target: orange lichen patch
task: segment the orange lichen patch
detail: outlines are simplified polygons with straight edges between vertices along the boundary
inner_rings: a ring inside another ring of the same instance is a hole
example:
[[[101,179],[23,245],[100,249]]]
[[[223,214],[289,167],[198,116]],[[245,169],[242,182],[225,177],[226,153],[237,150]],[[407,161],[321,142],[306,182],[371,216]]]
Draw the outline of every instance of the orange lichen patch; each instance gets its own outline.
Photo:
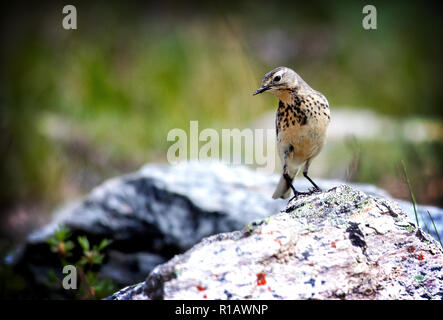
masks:
[[[330,243],[332,248],[336,248],[336,242],[335,241],[331,241],[331,243]]]
[[[371,206],[369,206],[367,207],[361,211],[354,213],[350,218],[351,220],[355,218],[359,218],[364,215],[368,212],[374,207]]]
[[[205,295],[204,293],[203,298],[206,299],[207,297],[206,293]]]
[[[198,291],[203,291],[207,289],[199,285],[196,286],[196,287]]]
[[[257,276],[257,285],[265,285],[266,283],[266,274],[262,272],[263,273],[259,273],[255,276]]]
[[[412,253],[415,252],[416,248],[413,246],[409,246],[407,249],[408,251]]]
[[[423,254],[419,254],[415,256],[417,257],[416,258],[419,260],[424,260],[424,258]]]

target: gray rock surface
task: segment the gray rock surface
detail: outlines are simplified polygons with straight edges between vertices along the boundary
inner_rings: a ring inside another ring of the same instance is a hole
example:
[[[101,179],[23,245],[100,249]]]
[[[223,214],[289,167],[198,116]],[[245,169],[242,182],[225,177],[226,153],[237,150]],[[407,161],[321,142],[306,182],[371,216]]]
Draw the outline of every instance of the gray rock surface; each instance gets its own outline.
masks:
[[[395,202],[371,196],[348,186],[343,185],[324,192],[298,198],[290,202],[285,211],[249,224],[240,231],[218,234],[205,238],[191,249],[156,267],[144,282],[117,292],[110,299],[126,300],[147,299],[443,299],[443,248],[434,239],[412,223],[405,212]]]
[[[274,200],[270,197],[277,182],[277,176],[264,174],[242,167],[231,167],[215,162],[190,162],[172,166],[161,164],[151,164],[134,173],[112,179],[95,188],[89,195],[56,211],[52,222],[29,236],[25,245],[11,260],[38,282],[44,281],[45,269],[53,268],[54,258],[44,240],[60,225],[67,225],[74,233],[73,239],[78,235],[86,235],[92,242],[108,237],[114,241],[101,271],[102,275],[111,278],[121,285],[126,285],[143,280],[156,265],[189,248],[204,237],[214,234],[239,229],[252,220],[265,217],[280,210],[288,201],[282,200]]]
[[[30,235],[26,243],[12,260],[30,279],[40,283],[44,281],[48,269],[53,267],[57,261],[44,240],[61,224],[67,225],[74,233],[73,239],[78,235],[86,235],[92,242],[107,238],[114,240],[108,251],[108,257],[100,270],[101,275],[112,279],[122,286],[129,285],[143,280],[155,266],[190,248],[203,238],[214,234],[242,229],[246,225],[253,220],[265,218],[279,211],[287,205],[287,200],[273,200],[271,197],[279,176],[263,173],[243,167],[230,167],[218,162],[187,162],[174,166],[155,164],[146,165],[139,171],[109,180],[97,187],[87,196],[56,211],[51,223]],[[353,184],[352,186],[370,195],[390,199],[385,191],[370,185]],[[325,190],[343,183],[339,181],[315,180]],[[311,185],[304,179],[296,179],[294,183],[298,190],[307,190]],[[404,207],[408,207],[408,203],[404,201]],[[409,204],[409,212],[414,212]]]

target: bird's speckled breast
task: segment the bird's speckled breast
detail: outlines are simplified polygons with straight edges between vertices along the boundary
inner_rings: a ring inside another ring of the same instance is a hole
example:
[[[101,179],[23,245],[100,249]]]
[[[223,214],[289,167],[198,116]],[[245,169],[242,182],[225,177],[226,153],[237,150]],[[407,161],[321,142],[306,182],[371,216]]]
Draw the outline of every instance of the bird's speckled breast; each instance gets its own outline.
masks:
[[[277,111],[276,123],[277,133],[277,141],[283,146],[292,145],[289,157],[299,163],[303,162],[308,159],[314,157],[320,152],[325,140],[327,127],[330,121],[330,113],[327,101],[321,94],[311,94],[303,97],[293,97],[293,101],[289,103],[279,102],[279,107]]]

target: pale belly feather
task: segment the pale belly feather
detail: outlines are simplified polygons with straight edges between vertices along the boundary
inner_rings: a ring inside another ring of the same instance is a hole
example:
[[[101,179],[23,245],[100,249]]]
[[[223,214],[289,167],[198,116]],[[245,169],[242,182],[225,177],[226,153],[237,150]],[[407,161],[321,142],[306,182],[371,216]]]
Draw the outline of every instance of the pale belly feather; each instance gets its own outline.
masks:
[[[297,122],[295,125],[285,128],[280,128],[277,138],[279,155],[283,165],[284,161],[284,152],[291,149],[291,152],[288,152],[287,164],[292,167],[297,168],[309,159],[313,158],[318,155],[325,142],[327,126],[329,122],[328,119],[313,119],[309,119],[307,124],[301,126]],[[294,149],[290,148],[291,144]]]

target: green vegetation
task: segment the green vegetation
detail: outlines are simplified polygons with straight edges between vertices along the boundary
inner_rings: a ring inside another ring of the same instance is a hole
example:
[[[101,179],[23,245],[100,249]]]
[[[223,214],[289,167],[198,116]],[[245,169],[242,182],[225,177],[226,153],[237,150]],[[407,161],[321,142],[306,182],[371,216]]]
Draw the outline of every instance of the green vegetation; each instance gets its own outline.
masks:
[[[408,186],[409,191],[411,199],[411,203],[412,201],[415,216],[417,227],[420,227],[417,211],[417,203],[414,196],[409,178],[404,161],[402,161],[402,164],[404,172],[405,179]]]
[[[410,182],[408,173],[404,161],[402,161],[402,164],[405,180],[407,184],[414,210],[415,217],[417,226],[420,227],[417,210],[417,203],[414,194],[412,190],[411,182]],[[443,246],[439,233],[435,225],[434,220],[431,214],[427,211],[429,217],[432,223],[434,230],[435,233],[441,245]],[[424,226],[428,234],[430,234],[429,228],[428,227],[423,216],[421,216]]]
[[[442,247],[443,247],[443,244],[440,237],[439,232],[438,232],[433,218],[429,211],[427,211],[428,215],[431,220],[434,230],[437,236],[438,240]]]
[[[78,290],[65,290],[67,293],[72,294],[74,298],[81,299],[102,299],[112,294],[116,289],[115,284],[109,279],[103,279],[99,277],[95,266],[100,266],[103,262],[105,255],[103,252],[106,247],[110,245],[112,241],[104,238],[98,245],[91,246],[86,236],[78,236],[77,241],[81,249],[81,255],[78,260],[74,259],[73,251],[75,250],[76,246],[74,242],[70,240],[71,236],[70,230],[64,226],[60,226],[47,240],[51,251],[57,254],[61,263],[61,267],[68,265],[74,265],[78,275]],[[51,270],[48,275],[48,286],[58,289],[64,290],[62,286],[62,281],[57,274],[56,270]]]
[[[418,142],[404,141],[403,139],[379,140],[373,138],[365,140],[357,140],[338,142],[334,148],[326,149],[325,158],[330,163],[326,171],[326,176],[342,179],[345,171],[344,177],[349,181],[374,184],[386,190],[396,198],[410,199],[410,194],[404,180],[404,174],[401,164],[403,160],[410,169],[409,176],[414,183],[416,199],[418,203],[442,205],[441,195],[438,191],[440,182],[442,178],[443,164],[440,159],[443,148],[443,143],[437,142]],[[316,164],[314,161],[314,170]]]

